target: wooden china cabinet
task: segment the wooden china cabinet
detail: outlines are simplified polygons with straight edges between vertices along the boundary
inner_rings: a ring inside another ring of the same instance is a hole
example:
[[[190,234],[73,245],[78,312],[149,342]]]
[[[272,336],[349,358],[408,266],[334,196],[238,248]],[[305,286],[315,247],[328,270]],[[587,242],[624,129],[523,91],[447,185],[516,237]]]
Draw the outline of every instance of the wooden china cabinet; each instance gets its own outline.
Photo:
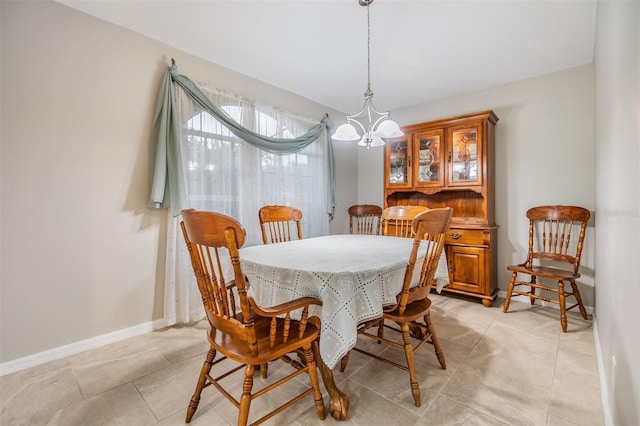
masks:
[[[449,274],[449,284],[442,290],[479,298],[485,306],[490,307],[498,292],[496,274],[497,228],[494,217],[494,129],[498,118],[491,110],[406,126],[402,128],[405,136],[389,140],[385,144],[384,167],[384,206],[405,205],[422,205],[432,208],[453,207],[453,217],[445,242],[445,249]]]

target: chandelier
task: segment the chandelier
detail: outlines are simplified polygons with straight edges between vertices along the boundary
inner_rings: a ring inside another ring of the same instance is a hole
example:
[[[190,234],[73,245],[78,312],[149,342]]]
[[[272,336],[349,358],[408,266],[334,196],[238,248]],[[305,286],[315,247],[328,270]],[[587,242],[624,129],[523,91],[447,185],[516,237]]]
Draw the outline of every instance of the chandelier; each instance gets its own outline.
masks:
[[[384,145],[384,139],[398,137],[404,134],[400,129],[397,123],[389,118],[390,112],[380,112],[374,107],[372,102],[373,94],[371,89],[370,68],[370,16],[369,7],[373,0],[358,0],[360,5],[367,7],[367,72],[368,78],[367,89],[364,95],[365,100],[363,108],[356,114],[346,116],[346,122],[338,127],[331,138],[338,141],[355,141],[359,140],[358,145],[367,147]],[[362,132],[362,136],[359,134],[354,125]]]

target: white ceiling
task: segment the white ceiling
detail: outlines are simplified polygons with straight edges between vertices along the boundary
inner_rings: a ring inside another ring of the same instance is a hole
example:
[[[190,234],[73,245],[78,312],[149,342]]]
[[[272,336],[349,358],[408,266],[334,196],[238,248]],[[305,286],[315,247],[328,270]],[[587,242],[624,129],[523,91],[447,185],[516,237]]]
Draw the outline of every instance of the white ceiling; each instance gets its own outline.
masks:
[[[371,22],[371,80],[375,106],[381,110],[395,109],[591,63],[593,59],[595,34],[596,0],[493,0],[458,1],[454,0],[377,0],[370,6]],[[68,6],[134,31],[212,62],[295,93],[342,112],[355,114],[362,106],[367,80],[367,11],[354,0],[247,1],[243,0],[57,0]],[[189,75],[189,70],[180,69],[184,74]]]

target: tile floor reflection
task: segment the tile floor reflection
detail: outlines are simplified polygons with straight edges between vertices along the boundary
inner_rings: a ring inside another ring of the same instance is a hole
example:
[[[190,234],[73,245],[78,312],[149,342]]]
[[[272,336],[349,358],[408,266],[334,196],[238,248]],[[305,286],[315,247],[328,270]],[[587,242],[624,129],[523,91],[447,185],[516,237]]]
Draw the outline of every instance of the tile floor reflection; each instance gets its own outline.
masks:
[[[582,320],[578,313],[569,313],[569,333],[562,333],[557,309],[513,302],[509,314],[503,314],[501,299],[488,309],[477,301],[433,294],[432,316],[447,362],[446,371],[440,367],[430,345],[417,352],[416,363],[421,384],[422,405],[415,408],[409,387],[408,373],[352,351],[345,373],[335,372],[336,384],[350,397],[351,405],[346,422],[339,422],[328,416],[324,422],[318,419],[310,396],[264,423],[274,425],[594,425],[604,424],[596,355],[591,322]],[[205,335],[207,326],[205,321],[192,325],[167,328],[1,377],[0,382],[1,410],[0,425],[132,425],[183,425],[187,407],[208,348]],[[191,425],[236,425],[237,410],[211,386],[205,390]],[[288,390],[294,392],[302,385],[294,381],[254,401],[249,420],[261,417],[260,412],[286,398]],[[268,381],[277,380],[286,364],[270,366]],[[387,356],[404,358],[399,350],[381,345]],[[241,392],[241,372],[231,387]],[[257,373],[254,387],[261,386],[264,382]],[[325,405],[328,410],[328,396],[324,394]]]

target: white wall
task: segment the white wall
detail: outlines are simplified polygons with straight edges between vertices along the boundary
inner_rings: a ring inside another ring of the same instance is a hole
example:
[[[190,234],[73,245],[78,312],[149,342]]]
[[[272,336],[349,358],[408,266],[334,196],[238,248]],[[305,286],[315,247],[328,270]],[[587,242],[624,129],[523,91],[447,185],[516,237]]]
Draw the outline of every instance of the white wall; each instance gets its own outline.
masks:
[[[496,176],[495,201],[498,230],[498,286],[505,291],[510,278],[506,266],[525,260],[528,243],[528,223],[524,212],[532,206],[544,204],[580,205],[594,211],[594,110],[593,67],[588,65],[543,76],[399,110],[392,111],[393,117],[402,125],[410,124],[490,109],[494,110],[499,119],[495,130],[496,157],[495,172]],[[358,200],[383,203],[383,164],[382,149],[359,152],[359,173]],[[595,239],[591,225],[587,233],[581,271],[580,288],[585,303],[591,307],[594,303],[594,255]]]
[[[595,137],[596,143],[596,236],[598,243],[596,251],[596,317],[601,355],[601,367],[604,371],[605,399],[612,425],[640,425],[640,317],[638,313],[640,302],[640,279],[636,269],[640,258],[640,1],[600,1],[598,5],[595,59],[596,115]]]
[[[202,60],[51,1],[1,1],[1,62],[1,195],[0,362],[5,362],[161,319],[164,281],[164,249],[166,211],[148,211],[150,131],[159,85],[171,57],[175,58],[181,72],[194,79],[310,117],[322,118],[327,111],[337,120],[342,118],[321,105]],[[337,217],[330,229],[335,233],[349,229],[346,208],[356,200],[356,185],[353,170],[357,153],[352,145],[336,146],[338,193]]]

